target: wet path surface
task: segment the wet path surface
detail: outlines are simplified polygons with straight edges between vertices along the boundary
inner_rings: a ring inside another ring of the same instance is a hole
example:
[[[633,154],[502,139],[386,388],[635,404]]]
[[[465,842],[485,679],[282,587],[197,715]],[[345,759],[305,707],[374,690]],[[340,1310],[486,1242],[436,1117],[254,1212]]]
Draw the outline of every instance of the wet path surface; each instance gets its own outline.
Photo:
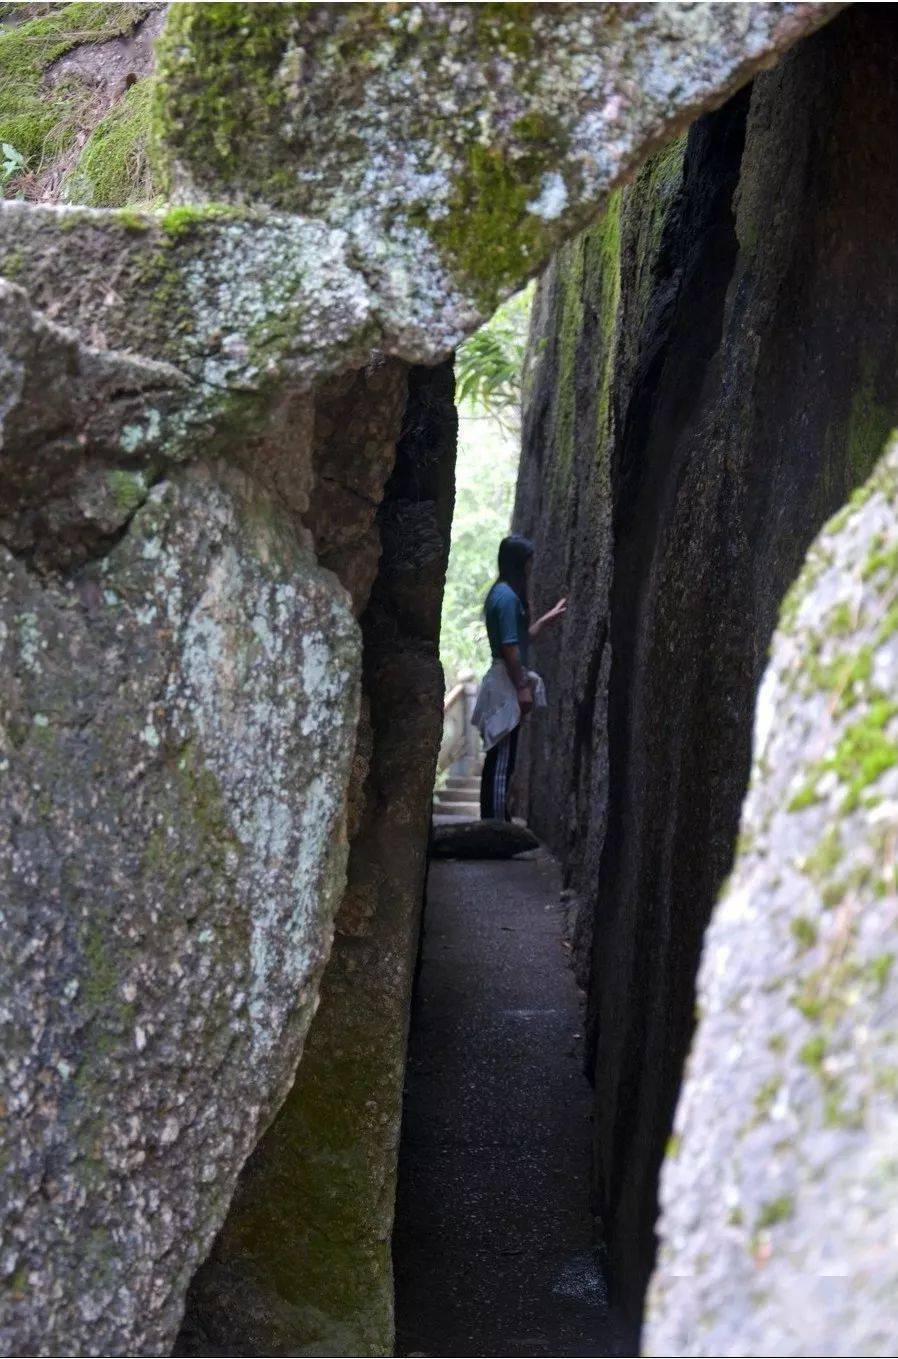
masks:
[[[558,873],[552,859],[538,859],[504,863],[438,862],[431,866],[422,966],[412,1024],[395,1241],[398,1355],[466,1356],[610,1355],[633,1352],[608,1311],[604,1282],[595,1264],[588,1207],[591,1092],[582,1073],[582,1027],[578,996],[563,945]]]

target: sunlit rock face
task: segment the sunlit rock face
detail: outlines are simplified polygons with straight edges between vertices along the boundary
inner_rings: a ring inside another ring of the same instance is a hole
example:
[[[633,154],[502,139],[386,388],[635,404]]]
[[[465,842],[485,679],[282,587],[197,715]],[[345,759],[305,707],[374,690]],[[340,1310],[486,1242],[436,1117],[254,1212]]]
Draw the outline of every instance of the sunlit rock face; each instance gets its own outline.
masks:
[[[821,534],[786,602],[759,697],[752,782],[743,812],[739,854],[708,931],[699,984],[700,1019],[663,1180],[660,1257],[650,1296],[646,1353],[888,1355],[895,1348],[898,1212],[894,1188],[898,1165],[898,972],[894,966],[898,936],[898,705],[898,594],[898,448],[893,446],[866,486]]]
[[[575,947],[589,990],[589,1026],[596,1091],[596,1189],[619,1296],[637,1318],[654,1256],[657,1182],[694,1026],[694,985],[705,929],[733,857],[750,766],[754,706],[778,610],[817,531],[871,471],[898,416],[897,290],[890,266],[896,247],[895,139],[898,56],[891,24],[871,8],[842,15],[649,163],[594,228],[560,252],[542,288],[530,367],[517,525],[537,538],[538,608],[568,592],[568,620],[560,642],[537,656],[553,694],[545,720],[534,721],[530,748],[532,822],[564,856],[567,884],[581,904]]]

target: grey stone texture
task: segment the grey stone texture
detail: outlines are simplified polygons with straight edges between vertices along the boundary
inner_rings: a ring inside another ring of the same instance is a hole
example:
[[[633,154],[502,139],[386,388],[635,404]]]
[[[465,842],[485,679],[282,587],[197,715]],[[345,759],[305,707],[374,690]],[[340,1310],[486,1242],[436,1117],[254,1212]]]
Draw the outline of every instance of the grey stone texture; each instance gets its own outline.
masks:
[[[871,470],[898,415],[897,290],[889,262],[895,255],[898,55],[890,15],[859,6],[798,46],[781,63],[649,163],[596,227],[561,252],[542,288],[533,338],[516,525],[537,536],[537,608],[569,594],[567,625],[557,648],[536,651],[551,692],[546,726],[534,721],[529,748],[531,825],[562,854],[570,899],[594,917],[588,1023],[596,1088],[596,1193],[620,1301],[637,1317],[653,1258],[657,1180],[694,1024],[694,983],[705,927],[731,863],[748,776],[755,699],[779,606],[817,530]]]
[[[2,1262],[6,1288],[0,1343],[7,1353],[162,1353],[177,1329],[189,1276],[212,1242],[243,1161],[286,1093],[313,1009],[345,875],[344,802],[358,707],[358,633],[341,586],[298,546],[292,526],[239,472],[204,464],[156,482],[108,550],[49,580],[4,548],[2,577],[3,705],[3,1006]]]
[[[835,4],[581,5],[437,5],[278,5],[248,25],[245,10],[188,4],[171,7],[161,49],[162,94],[158,107],[167,176],[173,197],[265,203],[318,218],[347,233],[384,308],[385,348],[420,363],[445,354],[505,296],[546,263],[553,248],[592,219],[614,186],[629,177],[646,154],[685,127],[698,112],[718,104],[784,49],[839,11]]]
[[[707,933],[698,991],[700,1018],[663,1179],[660,1257],[650,1293],[646,1354],[890,1355],[894,1353],[898,1315],[898,1198],[898,971],[894,968],[898,923],[898,704],[898,447],[895,443],[866,486],[819,536],[785,604],[759,696],[751,784],[743,811],[737,860]]]
[[[118,532],[147,493],[149,461],[159,456],[184,397],[185,376],[171,365],[81,343],[76,332],[57,325],[32,308],[24,289],[0,280],[0,322],[4,342],[0,358],[0,436],[4,458],[0,467],[0,494],[3,506],[0,533],[6,546],[43,564],[71,563]],[[147,430],[142,457],[131,457],[135,432]],[[109,472],[109,462],[128,462],[127,470]]]
[[[388,1230],[404,1036],[439,708],[436,628],[449,508],[450,421],[421,413],[415,457],[392,457],[410,362],[435,363],[602,203],[645,153],[839,7],[810,5],[600,6],[448,7],[180,5],[169,11],[158,88],[159,147],[181,205],[154,213],[0,204],[0,274],[14,285],[0,299],[8,326],[0,376],[3,420],[4,807],[5,1105],[11,1112],[2,1241],[4,1347],[12,1352],[157,1354],[172,1347],[190,1277],[225,1218],[239,1170],[288,1091],[316,1003],[345,875],[347,817],[357,844],[313,1061],[277,1148],[302,1143],[312,1173],[298,1180],[294,1240],[310,1243],[285,1285],[263,1252],[257,1257],[285,1350],[302,1351],[294,1321],[314,1307],[309,1344],[389,1349]],[[304,1295],[294,1280],[345,1213],[330,1294]],[[320,1169],[343,1147],[341,1192],[328,1201]],[[249,1270],[243,1315],[234,1288],[234,1328],[245,1327],[258,1278]],[[338,1113],[328,1129],[309,1116],[324,1091]],[[276,1203],[280,1160],[265,1192]],[[358,1150],[377,1168],[362,1178]]]

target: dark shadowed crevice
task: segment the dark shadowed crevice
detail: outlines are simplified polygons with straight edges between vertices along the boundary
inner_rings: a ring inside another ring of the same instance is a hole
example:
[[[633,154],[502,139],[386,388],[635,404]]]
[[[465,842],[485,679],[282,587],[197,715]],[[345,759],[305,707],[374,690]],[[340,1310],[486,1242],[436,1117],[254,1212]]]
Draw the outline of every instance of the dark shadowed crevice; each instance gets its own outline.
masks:
[[[451,362],[428,370],[384,365],[327,384],[316,409],[316,467],[341,467],[341,476],[317,483],[310,511],[320,554],[334,566],[363,607],[363,703],[348,809],[350,846],[346,891],[337,917],[334,944],[322,981],[321,998],[293,1088],[245,1167],[224,1226],[191,1287],[179,1353],[201,1355],[385,1354],[392,1348],[393,1294],[390,1248],[407,1024],[424,879],[427,829],[441,719],[442,674],[438,657],[439,618],[451,520],[456,429]],[[369,504],[375,493],[380,502],[375,516]],[[348,445],[365,455],[345,458]]]
[[[693,1030],[695,972],[716,895],[732,863],[749,766],[755,698],[780,604],[819,528],[869,473],[898,417],[898,287],[894,275],[898,190],[892,169],[898,154],[898,51],[889,13],[859,6],[795,49],[777,68],[690,130],[682,160],[675,146],[651,160],[603,221],[557,255],[538,294],[515,524],[537,540],[537,608],[570,593],[565,637],[556,652],[537,657],[553,699],[529,738],[530,821],[562,857],[565,882],[581,905],[577,939],[594,930],[590,1000],[591,1067],[596,1084],[595,1192],[618,1297],[637,1319],[654,1257],[657,1181]],[[616,273],[620,294],[610,317],[604,309]],[[599,395],[610,362],[607,420]]]
[[[673,820],[664,812],[676,799],[682,752],[679,724],[658,722],[645,712],[641,678],[651,664],[652,620],[658,605],[653,563],[664,551],[674,505],[683,485],[685,465],[694,452],[693,424],[701,418],[702,392],[714,388],[724,308],[738,250],[731,207],[742,156],[749,91],[744,91],[720,112],[700,121],[691,131],[685,155],[680,212],[673,213],[661,245],[657,305],[644,323],[648,342],[636,375],[612,468],[615,548],[611,604],[611,662],[608,705],[609,815],[597,893],[609,907],[603,913],[588,1027],[604,1156],[596,1177],[603,1219],[616,1219],[623,1189],[622,1170],[637,1143],[650,1146],[653,1163],[644,1173],[656,1175],[664,1144],[661,1130],[641,1124],[640,1092],[643,1079],[660,1082],[659,1105],[671,1109],[679,1082],[679,1068],[668,1059],[658,1070],[654,1041],[667,1027],[651,1017],[679,1004],[691,1014],[690,991],[677,998],[669,994],[670,904],[662,906],[675,852]],[[635,1003],[629,1007],[629,1032],[619,1023],[602,1033],[602,1011],[621,974],[629,977]],[[614,925],[608,911],[637,897],[656,903],[650,923],[620,916]],[[638,1207],[643,1219],[629,1227],[638,1240],[650,1233],[656,1211],[649,1195]],[[637,822],[652,820],[652,839],[642,861],[632,851],[641,842]],[[698,872],[712,878],[702,896],[709,897],[718,865],[698,864]],[[639,1296],[645,1277],[623,1284],[628,1295]],[[748,732],[743,733],[743,780],[747,776]],[[730,807],[734,842],[739,803]]]

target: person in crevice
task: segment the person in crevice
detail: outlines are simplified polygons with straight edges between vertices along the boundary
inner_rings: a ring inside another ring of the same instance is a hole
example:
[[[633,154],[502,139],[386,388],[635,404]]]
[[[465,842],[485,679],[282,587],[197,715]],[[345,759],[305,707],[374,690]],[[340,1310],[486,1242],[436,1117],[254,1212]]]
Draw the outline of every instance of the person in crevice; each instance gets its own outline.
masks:
[[[534,708],[546,706],[545,691],[542,679],[528,668],[529,642],[565,612],[565,598],[531,625],[529,606],[529,584],[534,548],[532,541],[517,534],[503,538],[498,551],[498,578],[485,597],[484,614],[493,663],[482,680],[472,720],[482,735],[486,757],[481,780],[480,805],[481,819],[509,820],[508,791],[515,764],[520,723]]]

